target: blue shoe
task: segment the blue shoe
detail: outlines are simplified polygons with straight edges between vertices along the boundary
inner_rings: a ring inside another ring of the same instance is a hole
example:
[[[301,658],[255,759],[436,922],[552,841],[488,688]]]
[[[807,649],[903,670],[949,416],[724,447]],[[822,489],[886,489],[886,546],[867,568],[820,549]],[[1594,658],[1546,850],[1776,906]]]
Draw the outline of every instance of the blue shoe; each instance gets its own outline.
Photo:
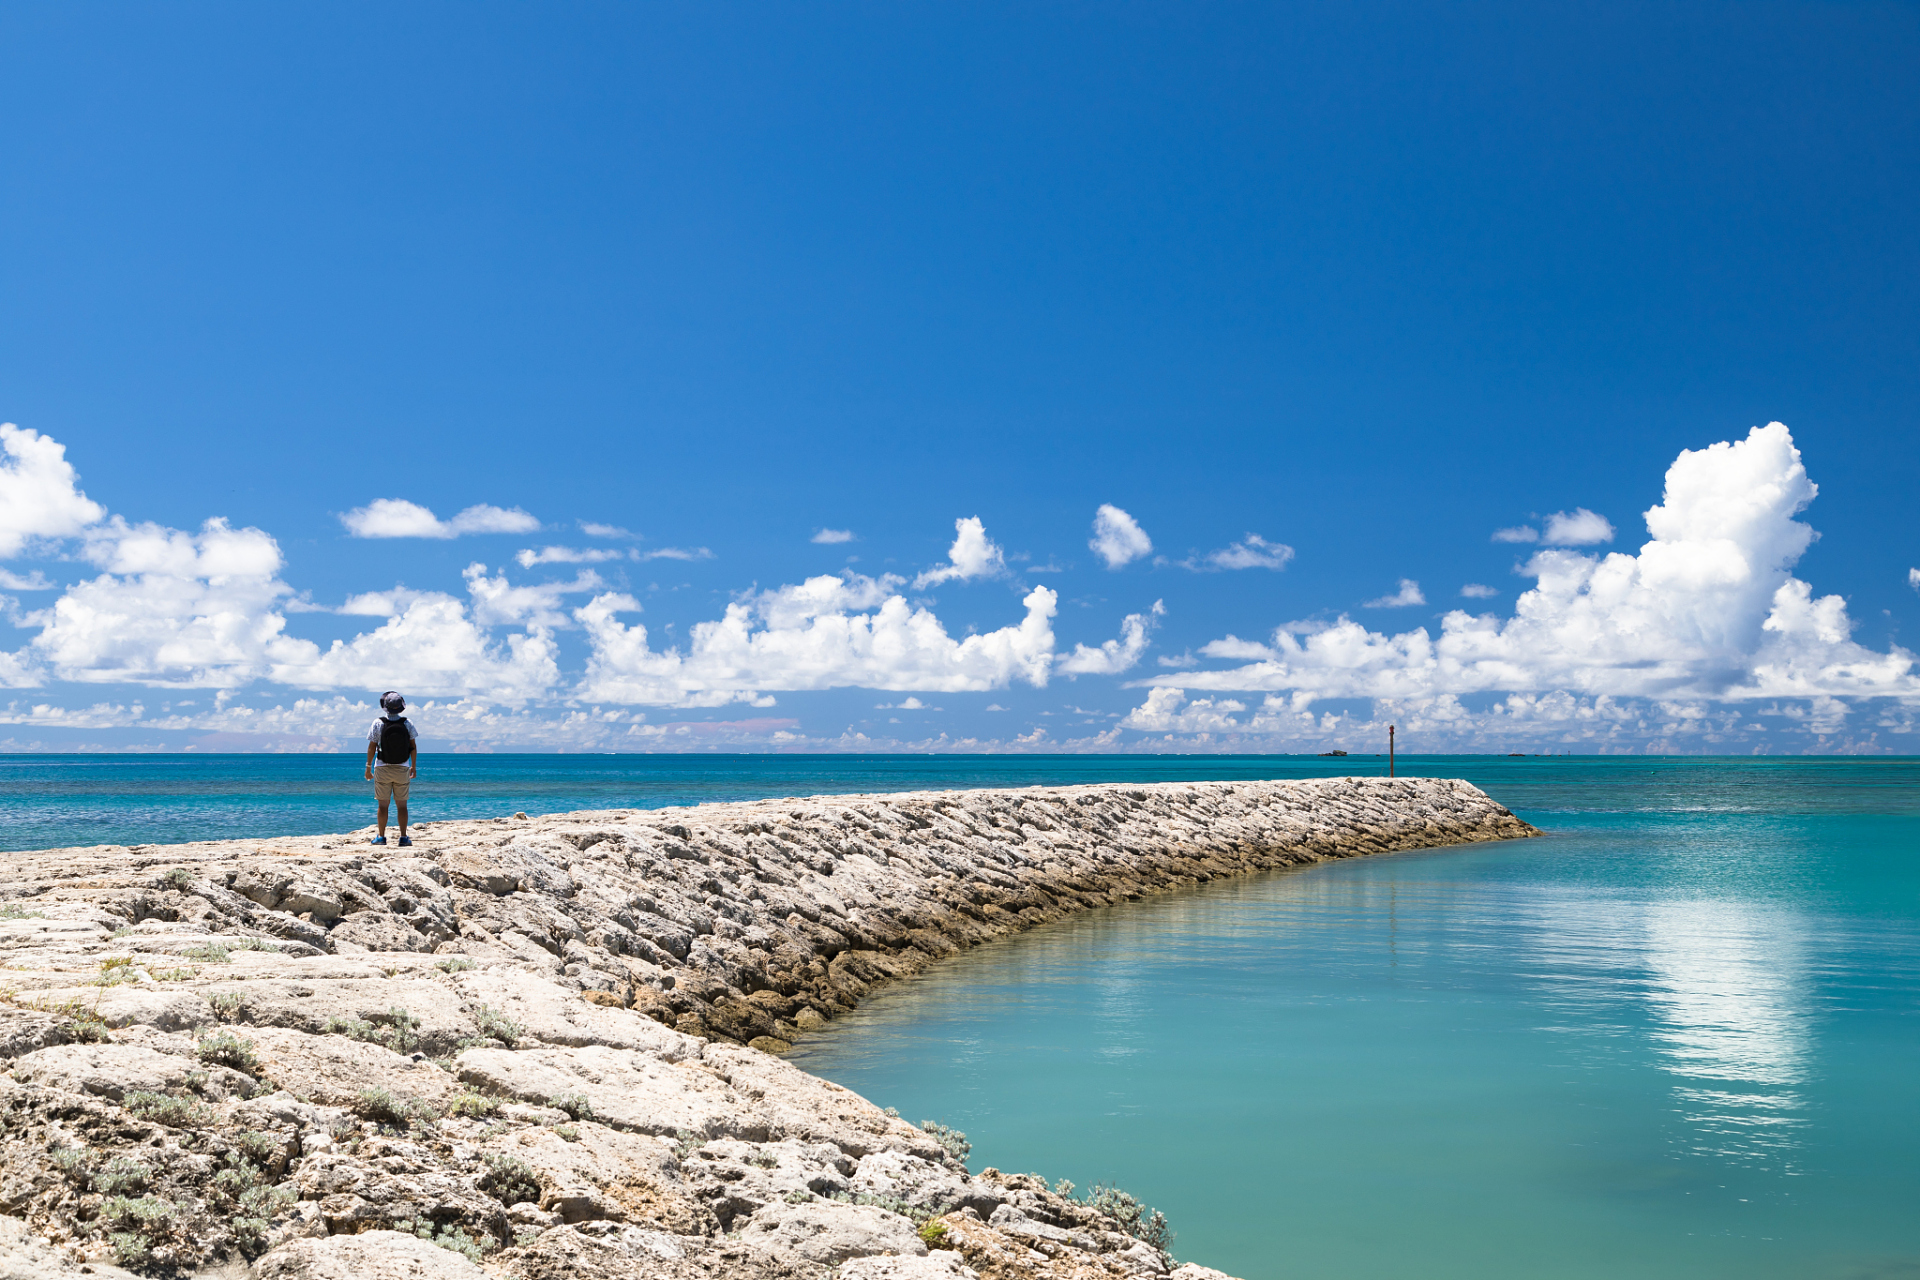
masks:
[[[378,836],[369,841],[373,845],[386,845],[388,842],[384,836]]]
[[[413,842],[410,837],[402,835],[398,840],[398,845],[403,846],[411,846]]]

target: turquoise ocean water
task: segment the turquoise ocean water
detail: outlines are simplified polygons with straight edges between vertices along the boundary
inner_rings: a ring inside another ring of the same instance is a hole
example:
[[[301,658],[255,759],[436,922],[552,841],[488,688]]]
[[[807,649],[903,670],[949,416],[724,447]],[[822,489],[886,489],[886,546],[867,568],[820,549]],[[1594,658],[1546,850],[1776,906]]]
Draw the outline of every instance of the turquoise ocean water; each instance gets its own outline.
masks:
[[[1124,1186],[1169,1213],[1180,1254],[1255,1280],[1289,1277],[1647,1277],[1913,1280],[1920,1266],[1920,762],[1908,759],[1427,758],[1403,760],[1403,771],[1470,778],[1549,833],[1544,839],[1377,857],[1222,883],[1083,916],[981,948],[889,989],[795,1050],[796,1062],[908,1114],[958,1124],[976,1143],[972,1163]],[[430,818],[857,790],[1375,773],[1383,762],[1264,757],[876,758],[442,757],[425,771],[415,809]],[[367,821],[366,789],[351,758],[177,757],[0,757],[0,848],[341,830]]]

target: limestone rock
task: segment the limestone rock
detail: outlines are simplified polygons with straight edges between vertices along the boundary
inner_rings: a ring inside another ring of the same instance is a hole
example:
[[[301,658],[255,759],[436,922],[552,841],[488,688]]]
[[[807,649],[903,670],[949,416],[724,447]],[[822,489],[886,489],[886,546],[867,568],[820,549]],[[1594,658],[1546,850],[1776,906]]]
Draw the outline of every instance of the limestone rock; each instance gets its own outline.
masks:
[[[1222,1280],[1218,1273],[1168,1262],[1083,1202],[1065,1200],[1034,1175],[970,1174],[925,1132],[773,1054],[887,984],[967,947],[1074,912],[1220,878],[1329,859],[1533,834],[1475,787],[1445,779],[1354,779],[1123,785],[822,797],[430,824],[408,851],[325,836],[0,854],[8,900],[32,911],[0,922],[7,981],[0,1026],[0,1209],[27,1225],[0,1236],[0,1270],[59,1276],[82,1264],[101,1276],[129,1217],[111,1195],[147,1196],[137,1232],[154,1269],[228,1277],[255,1255],[261,1280],[478,1277],[482,1270],[417,1233],[483,1247],[496,1280],[829,1280],[993,1280]],[[932,1255],[910,1220],[882,1206],[938,1216],[948,1235]],[[119,1101],[135,1090],[178,1098],[129,1112]],[[411,1102],[363,1100],[374,1089]]]
[[[578,1094],[591,1106],[594,1118],[606,1124],[645,1134],[737,1137],[762,1142],[768,1135],[766,1119],[718,1076],[694,1066],[664,1061],[640,1052],[592,1045],[574,1049],[542,1049],[523,1051],[472,1049],[458,1055],[458,1078],[484,1092],[536,1103]]]
[[[283,1028],[246,1028],[242,1036],[253,1044],[261,1062],[261,1075],[300,1100],[334,1106],[352,1105],[363,1090],[380,1088],[435,1103],[443,1103],[456,1092],[455,1082],[446,1072],[376,1044],[358,1041],[339,1035],[314,1035]]]
[[[957,1251],[935,1250],[924,1256],[899,1256],[877,1255],[851,1259],[841,1265],[837,1273],[840,1280],[978,1280],[978,1273],[966,1267]]]
[[[739,1229],[741,1241],[772,1255],[836,1265],[849,1259],[884,1254],[924,1257],[929,1251],[909,1219],[873,1206],[816,1201],[803,1204],[772,1203],[758,1212]]]
[[[486,1273],[459,1253],[444,1249],[408,1233],[380,1230],[355,1235],[296,1240],[264,1255],[252,1267],[252,1280],[485,1280]]]
[[[171,987],[154,988],[122,985],[105,988],[79,988],[57,989],[41,993],[40,1000],[49,1007],[71,1005],[84,1008],[90,1016],[107,1026],[115,1028],[136,1025],[152,1026],[164,1031],[183,1031],[205,1026],[215,1020],[209,1003],[195,991]]]
[[[119,1102],[128,1094],[138,1092],[164,1093],[184,1086],[188,1076],[198,1065],[188,1058],[139,1046],[115,1044],[75,1044],[42,1049],[25,1055],[15,1062],[12,1073],[17,1081],[75,1093],[87,1093]]]

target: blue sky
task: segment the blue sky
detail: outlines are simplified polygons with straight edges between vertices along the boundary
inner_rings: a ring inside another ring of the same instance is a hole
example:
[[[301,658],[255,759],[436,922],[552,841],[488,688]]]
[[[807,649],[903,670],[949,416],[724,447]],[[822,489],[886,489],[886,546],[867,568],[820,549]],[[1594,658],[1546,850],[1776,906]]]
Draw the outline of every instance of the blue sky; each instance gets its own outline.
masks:
[[[1412,750],[1911,750],[1920,685],[1905,647],[1920,616],[1910,504],[1916,481],[1920,15],[1908,4],[1729,5],[407,6],[401,12],[228,5],[7,7],[0,81],[0,419],[18,424],[0,471],[1,747],[334,748],[357,737],[381,688],[412,693],[429,746],[630,749],[1370,750],[1389,720]],[[1125,512],[1116,564],[1091,545],[1102,506]]]

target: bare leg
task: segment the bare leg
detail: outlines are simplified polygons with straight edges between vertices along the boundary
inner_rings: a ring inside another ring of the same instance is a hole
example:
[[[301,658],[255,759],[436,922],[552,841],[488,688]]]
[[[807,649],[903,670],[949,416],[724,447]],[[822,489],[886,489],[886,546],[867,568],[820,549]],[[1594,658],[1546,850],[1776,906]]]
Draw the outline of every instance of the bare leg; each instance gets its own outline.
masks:
[[[396,800],[398,833],[401,838],[406,838],[408,822],[408,809],[405,800]]]
[[[378,834],[380,838],[385,839],[388,817],[388,799],[382,798],[378,805]]]

